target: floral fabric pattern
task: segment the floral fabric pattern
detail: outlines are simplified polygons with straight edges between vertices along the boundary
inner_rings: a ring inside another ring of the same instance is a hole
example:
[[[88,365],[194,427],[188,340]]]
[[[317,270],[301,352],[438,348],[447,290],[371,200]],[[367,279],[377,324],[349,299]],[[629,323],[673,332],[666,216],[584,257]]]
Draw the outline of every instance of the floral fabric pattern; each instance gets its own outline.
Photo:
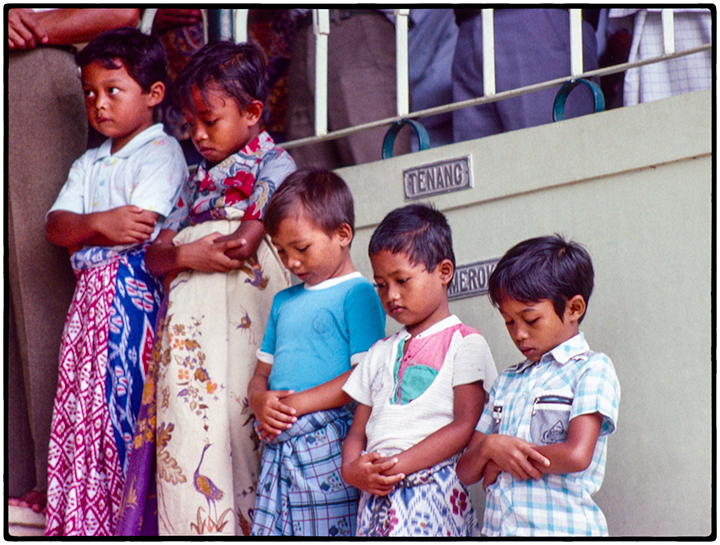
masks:
[[[188,225],[200,223],[197,219],[192,219],[197,216],[205,219],[214,212],[213,220],[227,218],[227,209],[234,209],[242,212],[240,220],[260,220],[270,196],[284,179],[288,175],[295,170],[294,162],[287,152],[277,147],[269,134],[263,132],[236,153],[209,169],[206,161],[201,162],[195,174],[182,189],[178,202],[161,227],[178,232]]]
[[[396,485],[395,489],[387,496],[376,496],[363,491],[359,503],[357,537],[479,537],[479,528],[477,518],[471,503],[467,489],[460,482],[455,472],[455,467],[459,454],[431,468],[409,475]]]

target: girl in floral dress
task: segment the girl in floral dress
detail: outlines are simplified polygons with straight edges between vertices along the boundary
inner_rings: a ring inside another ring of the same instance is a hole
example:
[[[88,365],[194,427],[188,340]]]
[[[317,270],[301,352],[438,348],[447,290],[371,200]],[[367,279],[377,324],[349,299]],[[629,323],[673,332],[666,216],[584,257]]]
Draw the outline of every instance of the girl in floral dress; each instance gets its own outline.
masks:
[[[200,50],[178,76],[174,90],[183,105],[193,143],[204,158],[145,256],[149,270],[165,277],[168,288],[166,316],[158,325],[156,346],[136,434],[118,534],[133,534],[154,529],[142,515],[153,511],[147,502],[151,460],[156,459],[158,531],[162,535],[219,533],[233,535],[249,534],[259,465],[257,448],[246,394],[274,294],[289,286],[289,275],[266,236],[262,222],[263,209],[272,193],[295,168],[293,160],[259,126],[267,91],[263,52],[255,45],[214,42]]]

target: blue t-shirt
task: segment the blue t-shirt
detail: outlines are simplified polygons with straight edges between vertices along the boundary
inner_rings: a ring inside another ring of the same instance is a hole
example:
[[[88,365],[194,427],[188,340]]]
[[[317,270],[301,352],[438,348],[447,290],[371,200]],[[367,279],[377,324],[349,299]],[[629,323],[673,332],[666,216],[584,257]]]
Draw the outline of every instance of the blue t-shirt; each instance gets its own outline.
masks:
[[[358,363],[360,355],[367,351],[376,341],[384,337],[385,315],[378,297],[371,283],[358,272],[335,279],[331,279],[311,287],[300,284],[284,290],[275,295],[262,344],[258,354],[260,360],[273,365],[269,380],[269,388],[273,390],[291,389],[299,392],[327,382],[351,368],[351,363]]]

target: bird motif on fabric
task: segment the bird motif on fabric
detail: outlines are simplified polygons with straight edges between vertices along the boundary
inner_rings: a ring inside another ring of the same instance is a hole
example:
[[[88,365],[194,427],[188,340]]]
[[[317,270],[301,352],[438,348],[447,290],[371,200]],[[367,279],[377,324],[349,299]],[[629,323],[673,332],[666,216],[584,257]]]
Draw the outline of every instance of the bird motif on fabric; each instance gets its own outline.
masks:
[[[224,492],[215,485],[209,477],[200,474],[200,469],[206,452],[211,445],[210,443],[206,443],[203,449],[199,464],[194,473],[193,483],[196,490],[204,496],[208,504],[208,514],[210,514],[211,503],[214,508],[216,520],[217,518],[217,508],[215,502],[221,500],[224,496]]]

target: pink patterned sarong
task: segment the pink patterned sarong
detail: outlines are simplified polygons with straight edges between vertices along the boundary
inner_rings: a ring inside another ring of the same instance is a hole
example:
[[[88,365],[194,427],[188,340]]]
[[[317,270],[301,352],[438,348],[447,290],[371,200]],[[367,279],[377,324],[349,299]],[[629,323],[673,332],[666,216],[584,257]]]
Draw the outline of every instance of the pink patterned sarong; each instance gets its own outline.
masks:
[[[144,248],[121,253],[96,248],[81,251],[73,256],[73,266],[76,272],[77,284],[66,322],[61,348],[58,387],[54,404],[49,453],[46,535],[113,536],[122,498],[126,445],[128,430],[134,427],[140,395],[154,337],[152,328],[161,294],[154,280],[144,267]]]

